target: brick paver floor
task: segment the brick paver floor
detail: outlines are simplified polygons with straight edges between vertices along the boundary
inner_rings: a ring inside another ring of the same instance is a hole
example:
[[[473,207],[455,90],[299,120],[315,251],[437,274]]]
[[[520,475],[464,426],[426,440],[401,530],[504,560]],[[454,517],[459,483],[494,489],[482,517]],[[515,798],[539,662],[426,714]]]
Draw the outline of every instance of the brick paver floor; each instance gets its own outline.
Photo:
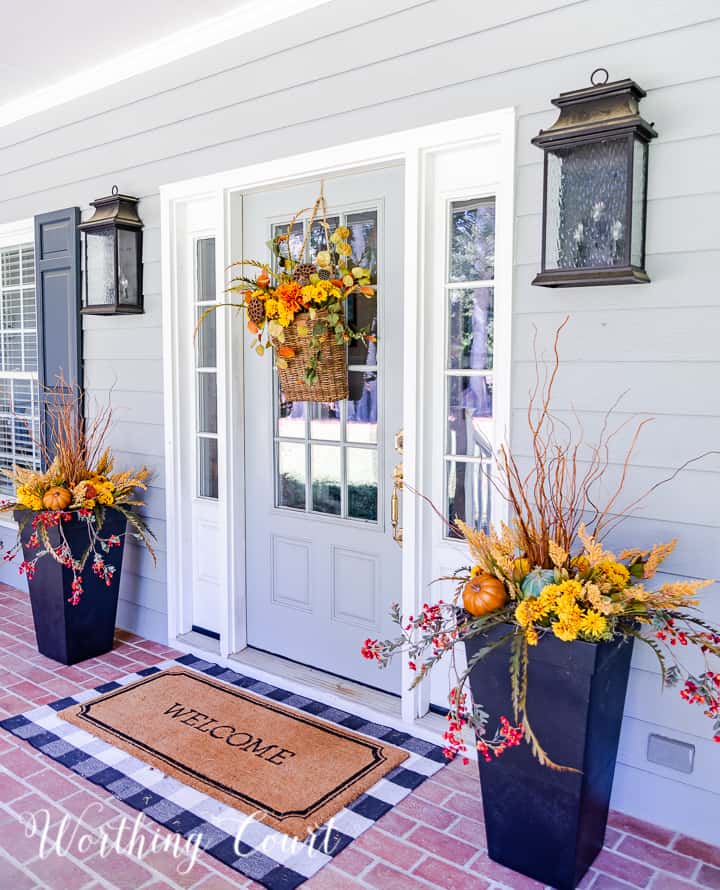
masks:
[[[155,890],[187,888],[207,890],[257,886],[203,853],[188,873],[188,861],[162,849],[140,862],[122,854],[99,855],[96,846],[81,849],[80,836],[105,829],[113,837],[113,825],[126,816],[131,823],[138,814],[109,795],[5,732],[0,732],[0,889],[5,890],[93,890],[104,887],[125,890]],[[453,763],[421,786],[305,885],[311,890],[351,890],[355,888],[387,888],[391,890],[438,888],[445,890],[481,890],[505,888],[528,890],[542,886],[488,860],[476,769]],[[179,654],[166,646],[120,631],[112,654],[67,668],[37,654],[27,595],[0,584],[0,718],[13,715]],[[598,890],[720,888],[720,849],[619,813],[612,813],[604,850],[581,886]],[[49,813],[51,839],[57,837],[56,827],[66,816],[68,855],[39,856],[39,838],[26,836],[20,815],[45,810]],[[146,836],[166,837],[165,830],[151,822]]]

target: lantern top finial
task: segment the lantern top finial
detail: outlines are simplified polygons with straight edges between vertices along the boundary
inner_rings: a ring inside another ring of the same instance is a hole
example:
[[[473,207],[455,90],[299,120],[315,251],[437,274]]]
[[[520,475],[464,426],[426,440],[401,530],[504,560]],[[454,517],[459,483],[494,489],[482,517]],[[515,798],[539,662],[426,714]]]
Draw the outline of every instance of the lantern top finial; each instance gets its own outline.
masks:
[[[111,195],[97,199],[90,204],[95,210],[92,217],[78,227],[80,231],[90,231],[103,226],[114,225],[121,228],[142,229],[144,225],[138,214],[137,208],[139,198],[119,193],[118,185],[113,185]]]
[[[542,148],[550,148],[554,146],[592,137],[603,137],[633,133],[646,141],[657,137],[657,132],[639,113],[640,100],[646,96],[646,92],[634,80],[627,78],[611,82],[606,68],[596,68],[591,75],[591,86],[561,93],[550,101],[561,110],[559,117],[549,129],[542,130],[531,142]]]

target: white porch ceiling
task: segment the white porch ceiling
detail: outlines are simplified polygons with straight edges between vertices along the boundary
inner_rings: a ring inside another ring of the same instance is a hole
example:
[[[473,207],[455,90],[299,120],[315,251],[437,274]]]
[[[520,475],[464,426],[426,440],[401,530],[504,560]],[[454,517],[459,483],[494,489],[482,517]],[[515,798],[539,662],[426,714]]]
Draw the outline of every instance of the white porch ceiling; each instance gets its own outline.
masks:
[[[211,0],[131,0],[109,3],[92,0],[71,0],[63,3],[41,0],[40,4],[0,3],[0,127],[7,124],[235,37],[329,1],[327,0]]]

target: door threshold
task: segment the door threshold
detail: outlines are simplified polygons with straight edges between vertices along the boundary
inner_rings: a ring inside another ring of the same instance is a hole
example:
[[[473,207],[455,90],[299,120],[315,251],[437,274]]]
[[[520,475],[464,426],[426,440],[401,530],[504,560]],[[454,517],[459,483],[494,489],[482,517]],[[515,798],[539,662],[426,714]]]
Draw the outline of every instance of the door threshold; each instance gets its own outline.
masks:
[[[378,713],[397,718],[401,717],[401,701],[399,697],[373,688],[282,657],[249,647],[229,656],[230,659],[245,666],[257,668],[282,680],[291,680],[321,692],[327,692],[344,700],[349,704],[361,704],[372,709]]]
[[[443,734],[447,727],[447,720],[437,713],[429,712],[411,722],[403,720],[401,714],[401,702],[398,697],[349,680],[344,680],[315,668],[307,667],[271,654],[249,648],[224,656],[220,655],[219,642],[193,631],[179,635],[171,645],[187,653],[205,656],[226,667],[237,670],[241,669],[244,674],[295,693],[350,712],[369,721],[380,723],[423,739],[437,745],[444,746]],[[471,759],[474,754],[474,746],[469,746]]]
[[[220,656],[220,641],[209,636],[195,631],[190,631],[183,634],[178,635],[176,642],[186,651],[193,649]]]

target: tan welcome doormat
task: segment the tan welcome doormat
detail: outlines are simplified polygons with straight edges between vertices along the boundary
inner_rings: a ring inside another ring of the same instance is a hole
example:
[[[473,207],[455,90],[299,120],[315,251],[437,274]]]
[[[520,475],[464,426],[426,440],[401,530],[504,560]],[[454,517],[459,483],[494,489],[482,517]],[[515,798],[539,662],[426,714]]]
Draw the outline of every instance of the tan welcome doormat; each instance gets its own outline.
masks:
[[[63,718],[187,784],[286,833],[303,839],[407,758],[408,752],[183,668],[171,668],[59,712]]]

